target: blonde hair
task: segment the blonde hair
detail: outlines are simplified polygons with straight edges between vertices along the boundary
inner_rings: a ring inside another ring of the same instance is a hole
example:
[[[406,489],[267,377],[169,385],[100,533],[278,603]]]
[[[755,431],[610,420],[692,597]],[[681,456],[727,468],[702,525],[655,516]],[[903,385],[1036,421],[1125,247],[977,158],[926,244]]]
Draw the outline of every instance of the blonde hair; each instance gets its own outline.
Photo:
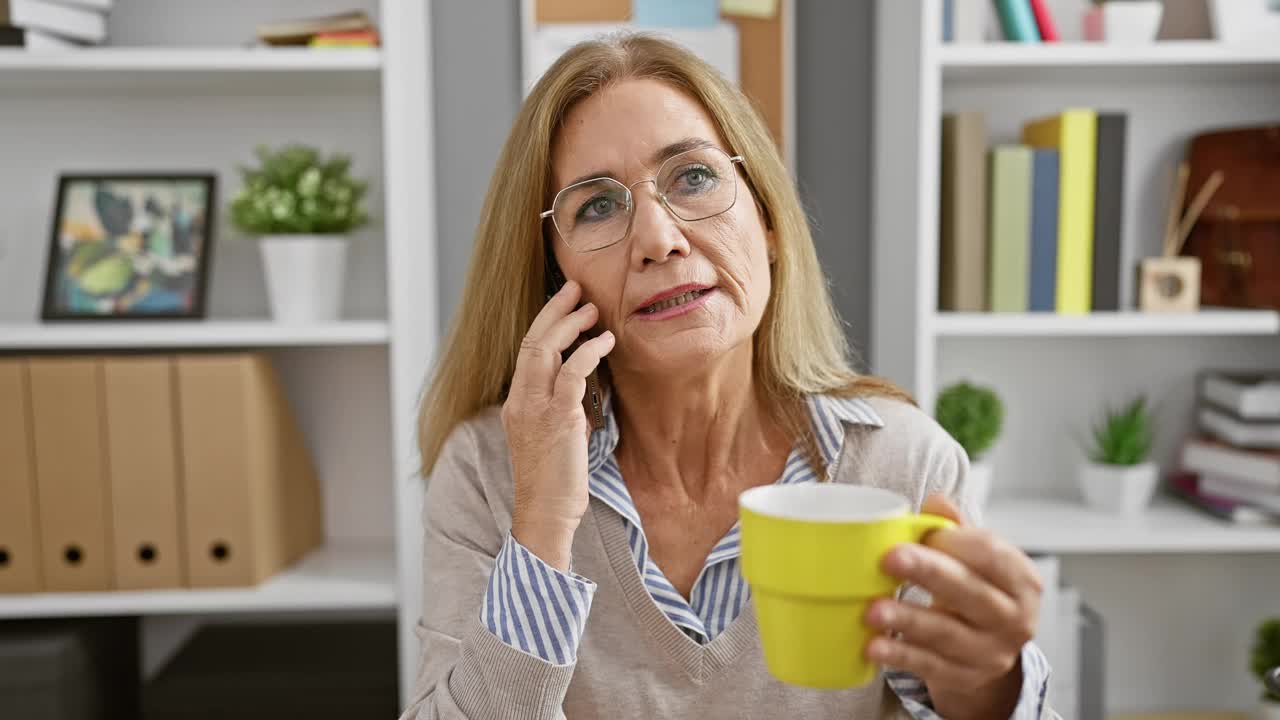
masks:
[[[556,133],[568,111],[583,99],[623,79],[646,78],[666,82],[700,101],[734,154],[745,156],[744,171],[752,192],[774,234],[777,253],[772,272],[772,288],[762,320],[754,336],[754,374],[757,388],[789,436],[802,443],[806,456],[822,478],[825,468],[802,400],[806,394],[825,393],[843,396],[882,395],[912,401],[904,392],[887,381],[854,373],[845,336],[833,307],[804,212],[793,183],[764,122],[744,94],[698,57],[673,43],[645,34],[627,34],[577,45],[561,56],[536,84],[522,106],[500,156],[487,193],[461,303],[419,414],[419,441],[424,474],[429,474],[451,430],[474,414],[505,399],[522,338],[544,303],[543,229],[536,219],[554,193],[550,152]]]

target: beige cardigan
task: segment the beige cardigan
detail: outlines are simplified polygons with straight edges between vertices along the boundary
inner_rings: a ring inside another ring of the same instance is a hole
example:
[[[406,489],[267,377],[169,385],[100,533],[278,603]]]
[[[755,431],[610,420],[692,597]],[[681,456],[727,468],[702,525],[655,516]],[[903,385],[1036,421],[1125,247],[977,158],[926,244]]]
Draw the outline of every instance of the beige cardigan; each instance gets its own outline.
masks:
[[[672,624],[649,597],[630,551],[622,519],[593,497],[572,545],[574,571],[598,584],[575,665],[555,666],[504,644],[480,623],[480,606],[495,559],[510,528],[513,491],[512,470],[497,407],[491,408],[454,429],[431,476],[425,503],[424,613],[418,628],[423,653],[411,703],[401,720],[551,718],[695,718],[701,720],[790,717],[812,719],[909,719],[882,678],[862,688],[842,691],[818,691],[781,684],[768,673],[761,652],[754,612],[750,607],[710,644],[698,645]],[[849,426],[834,477],[837,482],[876,485],[908,497],[916,510],[929,492],[946,492],[976,524],[980,515],[963,490],[968,462],[963,450],[923,412],[899,401],[869,398],[885,427]],[[1046,708],[1042,718],[1058,717]]]

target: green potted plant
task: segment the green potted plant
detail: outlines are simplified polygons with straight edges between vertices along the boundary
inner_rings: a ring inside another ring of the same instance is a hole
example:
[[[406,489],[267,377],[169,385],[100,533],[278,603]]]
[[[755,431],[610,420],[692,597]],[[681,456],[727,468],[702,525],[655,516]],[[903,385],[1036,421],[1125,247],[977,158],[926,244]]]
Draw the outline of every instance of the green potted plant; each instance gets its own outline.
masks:
[[[1251,649],[1251,668],[1256,677],[1264,684],[1257,715],[1259,720],[1280,720],[1280,687],[1273,687],[1280,683],[1280,679],[1271,679],[1272,686],[1268,686],[1267,674],[1280,667],[1280,617],[1275,617],[1263,621],[1257,629],[1255,640]]]
[[[340,315],[349,234],[367,223],[368,217],[363,205],[368,183],[350,176],[350,157],[339,153],[325,159],[317,148],[301,144],[289,144],[274,150],[263,145],[256,148],[257,167],[240,167],[243,186],[230,203],[230,215],[235,226],[244,233],[259,236],[268,293],[273,317],[280,322],[309,323],[332,321]]]
[[[1150,502],[1158,481],[1158,467],[1150,459],[1154,435],[1154,419],[1148,408],[1145,396],[1139,395],[1118,410],[1108,408],[1092,430],[1092,443],[1087,460],[1081,467],[1079,477],[1082,493],[1087,503],[1105,511],[1127,515],[1139,514]]]
[[[987,453],[1001,432],[1004,414],[1004,407],[998,396],[992,389],[961,381],[947,387],[939,394],[935,406],[935,419],[964,449],[970,460],[970,470],[967,480],[969,491],[977,504],[981,506],[985,504],[991,488],[993,471]]]

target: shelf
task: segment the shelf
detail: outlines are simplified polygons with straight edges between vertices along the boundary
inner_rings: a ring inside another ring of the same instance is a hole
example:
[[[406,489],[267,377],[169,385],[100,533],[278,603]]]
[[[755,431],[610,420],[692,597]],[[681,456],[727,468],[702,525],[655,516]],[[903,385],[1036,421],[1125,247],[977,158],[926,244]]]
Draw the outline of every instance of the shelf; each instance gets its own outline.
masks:
[[[1175,499],[1162,496],[1142,515],[1132,518],[1102,513],[1075,501],[1038,499],[994,500],[985,513],[985,524],[1002,537],[1028,551],[1062,554],[1233,553],[1265,553],[1280,552],[1280,526],[1232,525],[1205,514]]]
[[[939,46],[935,54],[945,80],[1038,80],[1054,78],[1074,78],[1096,80],[1165,79],[1177,81],[1212,79],[1280,78],[1280,46],[1232,46],[1212,41],[1165,41],[1146,45],[1128,46],[1093,43],[1064,43],[1042,44],[1000,43]]]
[[[237,48],[98,47],[69,51],[34,52],[17,49],[0,49],[0,89],[57,92],[69,90],[96,91],[171,91],[175,89],[247,92],[320,92],[329,94],[359,89],[376,90],[383,57],[378,49]]]
[[[1205,310],[1197,313],[1171,314],[1132,312],[1102,312],[1085,315],[1061,315],[1050,313],[938,313],[933,316],[933,330],[940,337],[1026,337],[1085,336],[1215,336],[1268,335],[1280,333],[1280,313],[1268,310]]]
[[[389,326],[383,321],[347,321],[318,325],[287,325],[265,320],[216,321],[168,321],[25,324],[0,325],[0,350],[26,351],[84,349],[220,348],[382,345],[389,341]]]
[[[76,616],[144,615],[183,615],[237,613],[371,610],[388,611],[396,607],[395,555],[390,545],[340,545],[325,547],[313,552],[296,565],[255,587],[202,590],[172,590],[63,593],[0,594],[0,619]]]

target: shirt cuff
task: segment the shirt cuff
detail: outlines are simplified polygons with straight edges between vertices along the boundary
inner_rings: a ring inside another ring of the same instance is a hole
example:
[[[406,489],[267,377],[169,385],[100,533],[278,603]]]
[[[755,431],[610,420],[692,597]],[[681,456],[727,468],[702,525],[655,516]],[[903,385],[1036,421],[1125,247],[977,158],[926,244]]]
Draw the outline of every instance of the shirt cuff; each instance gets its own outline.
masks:
[[[518,542],[509,532],[496,558],[481,608],[481,623],[505,644],[548,663],[561,666],[574,664],[596,587],[594,582],[573,573],[565,573],[547,564]]]
[[[1019,699],[1010,720],[1038,720],[1043,712],[1050,672],[1050,666],[1045,656],[1031,641],[1023,646],[1021,654],[1022,686]],[[912,674],[899,671],[886,671],[885,677],[888,684],[898,697],[904,708],[914,720],[944,720],[935,710],[924,682]]]

